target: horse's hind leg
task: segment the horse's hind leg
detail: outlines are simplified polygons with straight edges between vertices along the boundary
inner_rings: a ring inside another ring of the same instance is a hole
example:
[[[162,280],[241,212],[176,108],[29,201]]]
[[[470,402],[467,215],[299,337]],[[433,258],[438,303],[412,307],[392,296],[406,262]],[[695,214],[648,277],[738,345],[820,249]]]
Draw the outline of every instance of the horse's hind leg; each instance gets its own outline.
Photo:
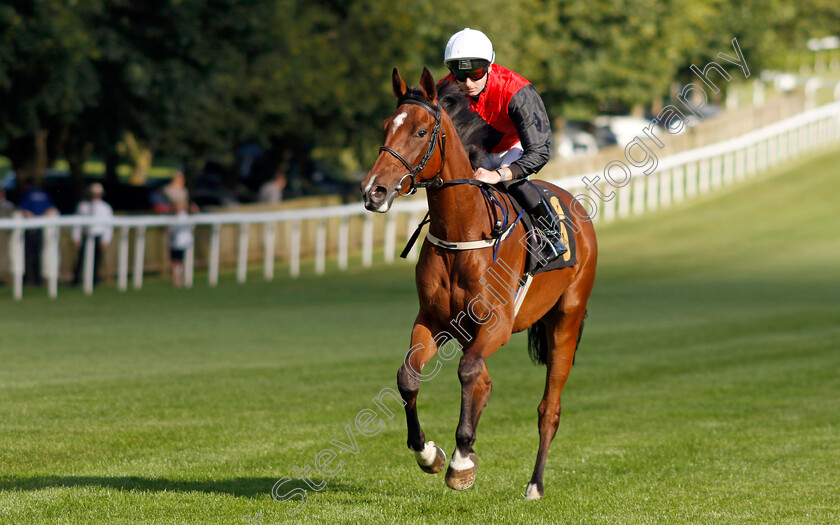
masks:
[[[419,421],[416,405],[416,401],[419,391],[420,381],[432,379],[438,372],[437,368],[426,375],[422,373],[423,368],[436,353],[437,347],[432,330],[432,324],[421,311],[416,320],[412,332],[411,347],[405,358],[404,362],[397,375],[399,390],[404,401],[408,434],[407,443],[409,448],[415,453],[415,457],[421,469],[428,473],[436,473],[441,471],[446,462],[445,452],[431,441],[427,443]]]
[[[549,313],[543,320],[546,326],[548,352],[546,362],[547,368],[544,395],[538,409],[540,442],[534,471],[526,490],[525,499],[539,499],[544,495],[543,476],[549,447],[557,431],[561,410],[561,392],[569,375],[572,366],[580,329],[585,313],[585,300],[584,305],[565,314],[559,310]]]

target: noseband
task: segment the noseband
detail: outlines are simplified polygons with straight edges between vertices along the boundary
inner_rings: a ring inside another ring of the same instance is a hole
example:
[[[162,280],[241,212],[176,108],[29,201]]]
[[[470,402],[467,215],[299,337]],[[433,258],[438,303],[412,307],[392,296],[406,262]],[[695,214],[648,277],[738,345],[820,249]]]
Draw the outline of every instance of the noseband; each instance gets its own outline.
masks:
[[[384,145],[380,147],[380,152],[384,151],[390,153],[408,169],[409,173],[403,176],[399,182],[398,190],[402,196],[412,195],[420,188],[434,188],[442,185],[443,181],[441,174],[444,166],[446,137],[445,131],[441,127],[441,110],[440,105],[431,105],[419,100],[407,98],[401,101],[398,106],[404,104],[414,104],[423,108],[435,117],[435,121],[427,151],[418,165],[414,167],[400,154],[392,148]],[[432,179],[421,181],[416,180],[417,175],[424,170],[428,162],[433,155],[437,146],[439,134],[441,137],[441,167]],[[401,190],[403,181],[410,177],[410,187],[408,193],[403,194]]]

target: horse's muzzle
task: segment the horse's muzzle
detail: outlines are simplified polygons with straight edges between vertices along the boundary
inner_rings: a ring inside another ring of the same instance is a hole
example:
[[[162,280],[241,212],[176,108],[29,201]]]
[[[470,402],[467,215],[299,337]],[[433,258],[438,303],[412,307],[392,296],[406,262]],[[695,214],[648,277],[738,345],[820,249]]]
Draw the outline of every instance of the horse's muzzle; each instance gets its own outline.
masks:
[[[365,205],[365,208],[370,211],[381,212],[386,212],[390,206],[389,192],[386,187],[379,185],[375,185],[368,189],[368,191],[362,191]]]

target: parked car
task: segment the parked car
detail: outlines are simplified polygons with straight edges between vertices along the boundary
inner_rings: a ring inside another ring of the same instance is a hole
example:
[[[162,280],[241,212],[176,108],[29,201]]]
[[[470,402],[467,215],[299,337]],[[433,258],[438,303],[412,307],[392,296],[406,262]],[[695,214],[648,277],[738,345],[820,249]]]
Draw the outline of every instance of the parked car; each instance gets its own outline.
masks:
[[[585,129],[586,123],[569,123],[564,126],[555,137],[555,148],[558,155],[563,158],[570,158],[595,154],[598,150],[599,146],[595,137]]]
[[[682,122],[685,124],[679,132],[674,134],[680,134],[691,128],[701,124],[705,119],[714,117],[723,113],[724,109],[720,106],[715,104],[709,103],[696,109],[696,111],[703,120],[692,112],[686,109],[682,102],[673,100],[668,100],[663,103],[666,105],[672,105],[682,112],[686,119],[676,117],[670,122],[672,128],[677,128],[679,123]],[[656,115],[650,114],[646,116],[650,119],[654,119]]]
[[[609,127],[603,127],[593,126],[593,131],[592,133],[595,139],[599,149],[604,149],[604,148],[616,145],[618,141],[615,134]]]
[[[623,148],[635,138],[638,137],[642,138],[645,136],[643,129],[651,125],[651,120],[637,117],[627,116],[615,116],[603,115],[595,118],[594,121],[596,128],[609,130],[615,137],[617,145]],[[660,126],[654,125],[654,135],[661,136],[665,132]]]
[[[196,178],[194,187],[192,193],[192,201],[201,208],[208,206],[234,206],[244,202],[249,202],[253,200],[244,195],[240,195],[236,192],[224,186],[222,183],[221,177],[212,171],[205,171]],[[243,192],[249,191],[243,187]]]

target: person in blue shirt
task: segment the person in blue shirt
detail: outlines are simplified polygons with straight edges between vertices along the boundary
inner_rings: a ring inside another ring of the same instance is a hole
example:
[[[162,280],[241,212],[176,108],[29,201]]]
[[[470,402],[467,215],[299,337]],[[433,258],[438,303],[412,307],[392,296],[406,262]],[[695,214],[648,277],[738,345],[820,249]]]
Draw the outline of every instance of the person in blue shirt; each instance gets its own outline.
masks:
[[[24,282],[38,286],[42,285],[41,257],[43,242],[43,232],[41,228],[25,230],[25,265]],[[24,185],[19,206],[25,217],[36,217],[58,215],[58,210],[48,194],[39,188],[35,187],[31,181],[27,181]]]

